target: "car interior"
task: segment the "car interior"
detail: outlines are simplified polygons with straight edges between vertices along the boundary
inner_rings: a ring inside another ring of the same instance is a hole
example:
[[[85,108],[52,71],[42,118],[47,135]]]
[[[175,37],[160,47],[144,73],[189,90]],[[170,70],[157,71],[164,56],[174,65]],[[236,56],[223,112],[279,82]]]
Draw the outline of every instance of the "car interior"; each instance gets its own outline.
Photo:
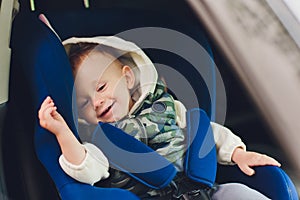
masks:
[[[70,37],[77,36],[87,37],[99,35],[120,35],[135,40],[130,34],[126,35],[129,31],[147,27],[171,30],[188,36],[199,43],[205,51],[202,55],[199,51],[199,57],[204,59],[201,67],[211,70],[209,80],[212,84],[207,84],[207,79],[194,68],[187,58],[165,49],[150,45],[144,49],[147,54],[158,65],[158,70],[166,80],[169,89],[176,97],[187,105],[188,111],[198,106],[205,111],[211,120],[218,120],[218,99],[223,97],[218,96],[215,83],[215,70],[221,75],[226,95],[226,114],[224,125],[231,128],[247,145],[248,149],[258,151],[269,155],[275,158],[282,164],[282,168],[272,167],[258,167],[255,177],[247,177],[234,166],[224,166],[218,165],[217,171],[208,172],[203,169],[204,180],[216,178],[216,182],[220,183],[237,181],[248,185],[275,199],[299,199],[293,177],[293,167],[281,147],[272,135],[271,129],[266,124],[261,114],[245,88],[232,70],[228,61],[187,2],[178,0],[170,2],[165,0],[159,1],[86,1],[77,0],[51,1],[36,1],[20,0],[20,8],[12,23],[10,43],[11,53],[8,101],[0,104],[0,128],[1,164],[0,168],[1,176],[1,188],[4,199],[26,199],[30,200],[47,199],[111,199],[115,198],[132,199],[137,198],[129,192],[114,188],[100,188],[80,183],[64,174],[55,160],[60,153],[55,137],[37,125],[37,111],[43,98],[50,93],[54,95],[68,122],[78,138],[76,116],[72,99],[73,91],[73,80],[68,61],[61,42]],[[169,167],[149,175],[144,176],[136,175],[140,179],[153,180],[161,174],[168,174],[165,181],[172,177],[173,169]],[[42,13],[46,15],[51,23],[56,33],[40,21],[37,16]],[[184,93],[182,83],[176,81],[183,76],[186,85],[193,93]],[[170,68],[175,77],[179,73],[178,77],[168,78]],[[156,37],[150,34],[146,37]],[[170,42],[175,38],[168,38]],[[154,185],[161,185],[154,181]]]

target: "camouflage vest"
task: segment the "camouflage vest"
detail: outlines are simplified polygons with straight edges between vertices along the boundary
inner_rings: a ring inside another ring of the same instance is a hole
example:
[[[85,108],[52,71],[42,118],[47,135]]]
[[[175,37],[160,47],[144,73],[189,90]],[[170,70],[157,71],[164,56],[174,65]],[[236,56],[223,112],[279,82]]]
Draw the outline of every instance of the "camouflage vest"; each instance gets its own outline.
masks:
[[[176,123],[176,113],[175,109],[174,100],[172,96],[165,91],[166,87],[162,81],[158,81],[154,93],[150,93],[139,106],[133,114],[113,124],[115,126],[121,129],[125,132],[131,135],[137,139],[143,142],[173,163],[177,161],[182,159],[184,152],[184,130],[180,129]]]

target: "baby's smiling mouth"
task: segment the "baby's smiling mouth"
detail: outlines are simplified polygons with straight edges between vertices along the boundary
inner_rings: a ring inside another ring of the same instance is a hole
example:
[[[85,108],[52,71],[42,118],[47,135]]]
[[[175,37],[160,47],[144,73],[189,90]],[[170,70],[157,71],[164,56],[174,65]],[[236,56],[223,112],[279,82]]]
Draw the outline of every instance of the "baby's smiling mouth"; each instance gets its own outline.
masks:
[[[109,106],[101,113],[99,113],[101,114],[97,116],[100,118],[106,115],[112,108],[114,104],[114,102]]]

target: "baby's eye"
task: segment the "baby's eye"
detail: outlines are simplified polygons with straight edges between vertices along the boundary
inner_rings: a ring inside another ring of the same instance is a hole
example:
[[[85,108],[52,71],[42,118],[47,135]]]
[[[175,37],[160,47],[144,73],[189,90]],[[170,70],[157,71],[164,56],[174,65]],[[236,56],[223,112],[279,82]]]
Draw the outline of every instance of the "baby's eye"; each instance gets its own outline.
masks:
[[[99,92],[103,90],[105,88],[106,84],[99,84],[96,91]]]
[[[83,101],[83,102],[79,104],[79,108],[83,109],[84,108],[88,105],[89,101],[87,100]]]

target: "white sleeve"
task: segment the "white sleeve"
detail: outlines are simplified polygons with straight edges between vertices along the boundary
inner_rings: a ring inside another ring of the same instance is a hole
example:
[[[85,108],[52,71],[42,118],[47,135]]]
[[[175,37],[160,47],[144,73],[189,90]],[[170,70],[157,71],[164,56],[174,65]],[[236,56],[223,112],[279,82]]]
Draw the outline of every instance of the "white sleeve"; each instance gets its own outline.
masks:
[[[107,159],[100,149],[95,146],[95,145],[88,143],[83,144],[83,145],[86,151],[86,156],[83,161],[79,165],[75,165],[66,160],[66,158],[62,155],[60,156],[59,161],[60,165],[66,174],[67,174],[76,180],[80,182],[86,183],[92,185],[102,179],[108,178],[109,174],[108,170],[109,168],[109,164]]]
[[[234,134],[227,128],[223,126],[213,122],[211,122],[211,125],[216,145],[218,162],[221,164],[227,165],[231,165],[235,164],[231,160],[233,152],[235,148],[240,147],[245,150],[246,150],[246,146],[238,136]]]

